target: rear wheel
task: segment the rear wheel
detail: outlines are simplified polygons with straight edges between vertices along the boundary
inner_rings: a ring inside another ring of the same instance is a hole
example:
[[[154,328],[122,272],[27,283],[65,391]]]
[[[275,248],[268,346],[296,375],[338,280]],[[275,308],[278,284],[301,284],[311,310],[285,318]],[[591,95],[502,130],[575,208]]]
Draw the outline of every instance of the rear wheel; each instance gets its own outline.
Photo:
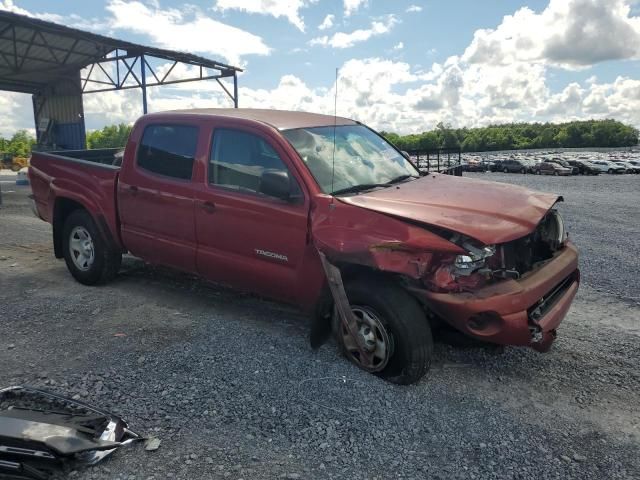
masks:
[[[417,382],[429,369],[433,350],[433,343],[430,325],[422,308],[414,298],[398,286],[378,279],[361,279],[346,283],[345,288],[352,310],[357,320],[358,332],[367,347],[368,359],[362,358],[356,343],[336,314],[334,318],[334,331],[339,348],[345,356],[359,367],[391,382],[399,384],[409,384]]]
[[[554,175],[557,176],[559,175],[558,171],[554,171]]]
[[[503,171],[504,173],[508,173],[509,172],[508,168],[504,168]]]
[[[93,285],[107,282],[116,276],[121,264],[121,253],[110,248],[103,238],[90,214],[85,210],[76,210],[66,219],[63,230],[63,253],[68,270],[77,281],[86,285]]]
[[[613,169],[609,169],[608,172],[609,174],[613,174],[614,172],[614,170]]]
[[[520,173],[524,174],[526,173],[526,169],[524,168],[523,167],[520,171]]]

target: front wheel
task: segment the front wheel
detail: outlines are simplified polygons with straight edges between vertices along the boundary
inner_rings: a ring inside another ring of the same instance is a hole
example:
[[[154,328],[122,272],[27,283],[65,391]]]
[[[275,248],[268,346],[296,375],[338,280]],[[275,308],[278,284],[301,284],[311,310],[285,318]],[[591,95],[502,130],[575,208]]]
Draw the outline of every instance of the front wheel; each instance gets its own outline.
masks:
[[[416,300],[399,286],[376,279],[362,279],[349,282],[345,285],[347,296],[358,325],[358,334],[364,339],[369,359],[362,358],[356,343],[336,313],[334,317],[334,333],[340,350],[347,358],[361,368],[393,383],[402,384],[416,383],[429,370],[433,349],[433,343],[430,326],[424,311]]]
[[[503,171],[504,173],[508,173],[509,172],[508,168],[504,168]]]
[[[613,169],[609,169],[608,172],[609,174],[613,174],[614,172],[614,170]]]
[[[93,285],[106,282],[114,278],[119,270],[122,258],[121,253],[110,248],[103,238],[90,214],[85,210],[76,210],[71,213],[64,223],[63,234],[63,253],[68,270],[77,281],[86,285]]]
[[[554,173],[554,176],[558,176],[559,174],[556,170]]]

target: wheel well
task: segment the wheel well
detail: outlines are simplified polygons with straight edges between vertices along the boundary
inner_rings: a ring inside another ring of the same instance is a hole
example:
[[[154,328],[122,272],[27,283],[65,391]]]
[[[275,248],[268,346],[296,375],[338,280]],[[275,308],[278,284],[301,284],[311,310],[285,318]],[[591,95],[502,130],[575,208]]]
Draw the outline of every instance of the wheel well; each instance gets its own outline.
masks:
[[[62,240],[63,242],[62,235],[64,224],[69,215],[73,212],[80,209],[85,209],[83,205],[73,200],[66,198],[57,198],[55,204],[54,209],[52,227],[53,225],[53,234],[54,252],[56,258],[63,258]]]
[[[416,281],[412,279],[399,274],[377,270],[369,267],[353,264],[344,264],[339,266],[345,283],[351,280],[364,277],[376,279],[379,281],[394,283],[409,293],[420,305],[424,311],[427,319],[433,328],[443,322],[434,312],[424,298],[417,295],[407,287],[416,285]]]
[[[430,309],[424,302],[408,289],[405,288],[408,281],[410,283],[413,281],[395,273],[381,271],[367,266],[356,264],[341,263],[337,265],[341,272],[343,283],[365,278],[370,279],[375,279],[383,282],[394,283],[404,289],[422,305],[426,312]],[[333,300],[328,286],[325,286],[322,297],[322,301],[319,301],[316,310],[315,315],[326,318],[327,314],[330,314],[333,307]]]

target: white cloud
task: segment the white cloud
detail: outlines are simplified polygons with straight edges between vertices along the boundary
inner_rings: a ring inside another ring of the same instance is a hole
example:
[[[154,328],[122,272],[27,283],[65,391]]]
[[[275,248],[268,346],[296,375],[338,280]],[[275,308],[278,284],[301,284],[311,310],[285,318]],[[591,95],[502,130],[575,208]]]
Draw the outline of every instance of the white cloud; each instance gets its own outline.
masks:
[[[407,13],[414,13],[421,12],[423,9],[424,8],[418,5],[410,5],[406,10]]]
[[[326,16],[323,21],[318,27],[319,30],[324,30],[332,28],[334,24],[335,16],[336,15],[330,14],[326,15]]]
[[[344,0],[344,13],[345,17],[348,17],[354,13],[362,7],[366,6],[368,4],[368,0]]]
[[[385,34],[392,30],[398,22],[397,18],[393,15],[387,15],[383,20],[373,21],[369,29],[358,29],[348,33],[342,32],[338,32],[330,36],[323,36],[312,39],[309,43],[311,45],[319,45],[327,47],[340,48],[347,48],[351,47],[357,43],[363,42],[368,40],[372,37]]]
[[[405,133],[414,133],[432,129],[440,121],[454,125],[470,127],[517,121],[560,121],[583,118],[614,118],[640,127],[640,80],[620,76],[611,83],[586,82],[570,84],[557,94],[550,91],[546,83],[546,70],[542,65],[521,63],[515,66],[468,64],[458,57],[452,57],[442,64],[434,64],[429,72],[417,73],[408,63],[375,58],[349,60],[341,66],[338,87],[338,114],[362,121],[377,129]],[[284,75],[274,86],[267,88],[253,88],[240,85],[239,98],[241,107],[273,108],[332,113],[335,88],[333,83],[320,87],[312,87],[295,75]],[[230,107],[230,101],[216,83],[211,81],[149,89],[149,111],[159,111],[179,108]],[[135,90],[84,95],[87,128],[91,129],[118,122],[131,123],[141,114],[141,91]],[[3,122],[0,134],[8,136],[20,128],[33,128],[30,96],[21,94],[0,95],[0,115],[10,123]],[[191,71],[184,66],[175,75],[186,75]]]
[[[104,22],[102,22],[96,19],[87,19],[76,14],[72,14],[67,17],[52,13],[35,13],[27,10],[16,5],[13,0],[0,0],[0,10],[27,16],[65,25],[72,25],[76,28],[90,30],[94,31],[105,26]]]
[[[401,41],[394,45],[392,49],[396,51],[401,50],[404,48],[404,43]]]
[[[14,13],[23,15],[32,16],[26,9],[21,8],[14,4],[13,0],[5,0],[0,2],[0,10],[6,11]]]
[[[221,11],[233,9],[244,11],[250,13],[254,13],[270,15],[276,18],[284,17],[301,31],[305,31],[305,25],[303,19],[300,15],[299,11],[311,2],[303,0],[242,0],[242,3],[235,0],[216,0],[216,9]]]
[[[144,35],[150,38],[154,45],[171,49],[194,53],[211,54],[223,57],[233,64],[242,64],[242,57],[253,54],[260,55],[268,55],[270,50],[261,37],[213,19],[195,7],[191,7],[184,12],[173,8],[163,9],[137,1],[111,0],[106,7],[113,16],[110,27],[116,30],[123,30]]]
[[[421,70],[407,63],[381,58],[359,58],[346,61],[341,67],[338,88],[338,114],[358,119],[376,128],[403,133],[419,132],[433,128],[440,121],[466,127],[517,121],[559,121],[590,118],[614,118],[640,127],[640,80],[621,75],[613,81],[605,82],[592,75],[584,81],[569,83],[558,91],[549,89],[549,78],[555,66],[574,69],[605,58],[636,58],[640,43],[632,41],[638,20],[631,15],[621,0],[567,0],[563,3],[551,0],[549,6],[539,14],[523,8],[504,19],[495,29],[478,31],[464,53]],[[135,32],[151,38],[153,44],[240,59],[249,54],[269,54],[269,49],[260,38],[238,29],[225,36],[229,27],[208,17],[194,7],[178,10],[160,8],[157,3],[134,1],[110,0],[109,6],[111,29]],[[260,89],[244,86],[240,77],[239,106],[300,110],[333,113],[334,82],[316,88],[299,76],[284,75],[272,84],[266,76]],[[232,103],[215,82],[208,81],[148,89],[150,111],[209,106],[229,107]],[[84,96],[87,128],[96,128],[116,122],[132,122],[142,113],[139,89]],[[19,128],[34,128],[30,95],[2,94],[0,98],[1,135],[9,135]],[[374,20],[370,28],[347,33],[341,32],[313,39],[310,43],[336,48],[345,48],[389,31],[398,23],[395,16]],[[172,75],[185,76],[193,70],[189,67],[176,67]],[[0,0],[0,8],[18,8],[13,2]],[[579,35],[572,32],[580,26],[577,19],[584,23]],[[231,38],[224,42],[213,42],[212,38]],[[594,34],[598,31],[599,45],[595,45]],[[593,47],[589,52],[581,41]]]
[[[539,62],[569,68],[579,68],[608,60],[635,58],[640,57],[640,17],[631,16],[629,0],[550,0],[549,5],[539,14],[526,7],[521,8],[512,15],[505,16],[501,24],[496,29],[483,29],[476,31],[471,45],[466,49],[463,58],[472,63],[500,64],[504,65],[516,62]]]
[[[17,130],[26,129],[35,135],[33,115],[33,108],[31,95],[11,92],[3,92],[0,96],[0,117],[2,120],[0,123],[0,137],[11,137]]]

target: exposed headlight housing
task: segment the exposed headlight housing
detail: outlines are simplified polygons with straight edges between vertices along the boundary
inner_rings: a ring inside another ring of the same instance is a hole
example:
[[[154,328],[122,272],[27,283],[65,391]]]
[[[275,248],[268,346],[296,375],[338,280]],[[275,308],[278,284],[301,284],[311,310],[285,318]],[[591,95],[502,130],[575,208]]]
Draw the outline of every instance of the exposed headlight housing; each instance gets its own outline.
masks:
[[[492,245],[479,248],[475,247],[467,242],[466,241],[463,245],[468,254],[456,256],[454,263],[455,271],[456,275],[466,276],[470,275],[479,269],[484,267],[487,259],[495,254],[496,250],[495,246]]]
[[[556,209],[552,209],[544,218],[539,228],[539,232],[542,240],[550,246],[554,250],[556,250],[566,243],[567,234],[562,216],[560,214]]]

